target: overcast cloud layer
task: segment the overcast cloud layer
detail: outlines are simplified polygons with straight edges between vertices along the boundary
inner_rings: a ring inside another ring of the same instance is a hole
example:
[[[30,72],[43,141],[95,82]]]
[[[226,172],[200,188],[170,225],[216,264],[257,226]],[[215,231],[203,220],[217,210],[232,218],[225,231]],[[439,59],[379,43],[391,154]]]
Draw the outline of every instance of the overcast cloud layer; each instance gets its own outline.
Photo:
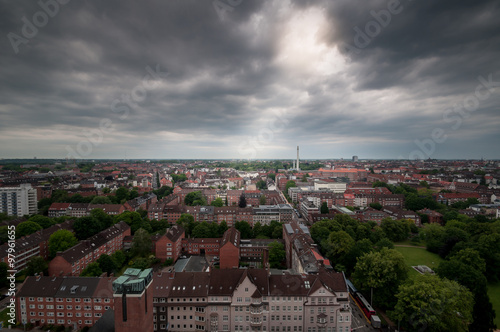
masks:
[[[0,158],[44,157],[111,158],[293,158],[298,144],[303,158],[350,158],[353,154],[363,158],[500,158],[500,5],[499,1],[411,0],[263,1],[251,0],[94,1],[43,0],[36,1],[0,1]]]

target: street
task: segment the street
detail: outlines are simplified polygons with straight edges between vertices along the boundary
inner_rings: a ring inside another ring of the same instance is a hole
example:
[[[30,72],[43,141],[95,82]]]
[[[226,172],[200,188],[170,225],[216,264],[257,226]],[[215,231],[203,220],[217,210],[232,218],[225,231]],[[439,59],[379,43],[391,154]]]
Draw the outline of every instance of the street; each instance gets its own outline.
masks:
[[[349,297],[350,303],[352,310],[352,320],[351,325],[352,331],[362,332],[371,331],[377,331],[377,329],[374,329],[369,322],[368,322],[363,314],[351,297]]]

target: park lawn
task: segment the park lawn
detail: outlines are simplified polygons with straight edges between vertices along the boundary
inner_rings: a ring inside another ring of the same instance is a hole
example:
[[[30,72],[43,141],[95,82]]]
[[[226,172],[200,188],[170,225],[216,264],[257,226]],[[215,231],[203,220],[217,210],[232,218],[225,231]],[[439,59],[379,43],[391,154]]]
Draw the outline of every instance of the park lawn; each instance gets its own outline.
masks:
[[[438,267],[439,263],[444,260],[436,254],[430,252],[425,249],[416,247],[415,248],[409,247],[395,247],[395,251],[396,250],[403,254],[404,258],[410,270],[409,277],[413,278],[420,274],[411,267],[418,265],[426,265],[430,268],[434,270]]]
[[[396,250],[402,253],[405,258],[406,262],[410,268],[410,272],[409,275],[411,279],[415,277],[420,274],[410,266],[421,265],[426,265],[432,269],[435,269],[443,259],[436,254],[429,252],[425,249],[420,248],[400,247],[395,247]],[[488,294],[491,302],[496,313],[495,324],[500,328],[500,282],[493,284],[488,284]]]
[[[491,302],[496,313],[495,323],[499,329],[500,325],[500,282],[498,282],[494,284],[488,284],[488,294]]]

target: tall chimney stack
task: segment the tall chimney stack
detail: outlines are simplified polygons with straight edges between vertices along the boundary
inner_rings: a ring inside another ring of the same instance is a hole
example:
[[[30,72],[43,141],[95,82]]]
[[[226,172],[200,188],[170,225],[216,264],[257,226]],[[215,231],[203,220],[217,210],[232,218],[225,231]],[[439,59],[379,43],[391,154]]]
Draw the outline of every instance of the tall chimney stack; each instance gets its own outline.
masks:
[[[300,171],[299,162],[299,146],[297,146],[297,156],[296,167],[297,171]]]

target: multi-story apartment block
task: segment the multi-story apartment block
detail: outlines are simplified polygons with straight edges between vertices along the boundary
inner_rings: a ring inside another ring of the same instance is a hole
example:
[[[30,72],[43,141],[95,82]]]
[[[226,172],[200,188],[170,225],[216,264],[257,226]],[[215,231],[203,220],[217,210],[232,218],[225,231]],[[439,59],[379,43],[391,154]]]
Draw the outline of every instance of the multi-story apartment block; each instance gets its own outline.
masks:
[[[219,256],[220,244],[222,240],[221,238],[182,238],[182,251],[190,255],[202,255],[207,254],[205,255]]]
[[[230,270],[213,270],[209,272],[188,272],[156,274],[153,279],[153,319],[155,331],[290,331],[298,332],[351,331],[351,311],[348,299],[348,292],[344,277],[341,273],[331,272],[322,269],[315,275],[286,274],[282,275],[269,275],[265,269],[234,269]]]
[[[130,226],[122,221],[85,240],[81,241],[76,245],[57,255],[49,264],[49,276],[79,276],[82,270],[91,263],[96,261],[102,254],[110,255],[115,252],[123,249],[123,241],[124,237],[131,235]]]
[[[287,204],[281,204],[277,205],[262,205],[253,208],[253,220],[252,225],[255,225],[258,221],[262,225],[269,225],[273,220],[285,223],[291,222],[292,218],[293,210],[291,206]]]
[[[28,183],[24,183],[17,187],[0,187],[0,213],[5,213],[10,216],[22,216],[27,215],[36,214],[38,210],[37,205],[37,190]]]
[[[85,277],[68,277],[28,276],[16,295],[17,318],[19,322],[27,322],[36,326],[46,324],[70,326],[75,330],[93,326],[107,310],[114,308],[111,278]]]
[[[51,217],[69,216],[76,217],[89,216],[92,210],[97,209],[102,209],[106,214],[111,215],[117,215],[122,213],[126,211],[124,205],[116,204],[98,204],[76,203],[52,203],[48,211],[48,216]]]
[[[56,231],[61,229],[72,230],[73,220],[69,220],[64,222],[36,232],[30,235],[20,238],[15,241],[15,252],[10,254],[14,256],[14,268],[12,269],[19,271],[25,268],[27,263],[32,257],[39,256],[47,260],[49,255],[48,242],[51,235]],[[8,263],[8,244],[4,243],[0,248],[0,261]]]
[[[163,262],[167,259],[177,260],[183,248],[182,241],[185,236],[185,232],[183,228],[179,225],[175,225],[168,229],[167,229],[165,233],[161,235],[157,235],[153,236],[152,240],[153,244],[153,251],[156,257]]]

